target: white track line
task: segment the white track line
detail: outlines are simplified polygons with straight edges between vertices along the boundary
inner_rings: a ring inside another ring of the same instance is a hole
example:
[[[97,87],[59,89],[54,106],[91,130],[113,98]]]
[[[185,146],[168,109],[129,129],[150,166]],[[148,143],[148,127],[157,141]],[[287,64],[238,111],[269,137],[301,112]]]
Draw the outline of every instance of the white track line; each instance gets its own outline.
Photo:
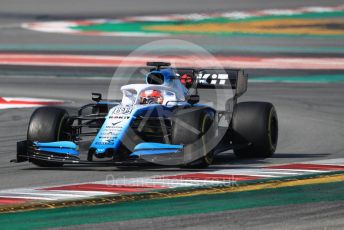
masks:
[[[0,192],[0,197],[31,197],[25,199],[51,199],[56,200],[67,199],[88,198],[86,197],[100,196],[117,194],[118,193],[110,192],[86,191],[70,190],[44,190],[24,189],[18,189],[16,190]]]

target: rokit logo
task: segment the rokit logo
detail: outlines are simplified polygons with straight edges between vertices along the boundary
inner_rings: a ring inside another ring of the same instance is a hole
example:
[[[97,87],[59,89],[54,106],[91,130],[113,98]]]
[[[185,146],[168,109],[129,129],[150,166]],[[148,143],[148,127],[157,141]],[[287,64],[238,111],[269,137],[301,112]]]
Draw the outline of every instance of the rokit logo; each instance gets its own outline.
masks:
[[[199,84],[203,84],[220,85],[226,85],[229,78],[228,74],[211,74],[199,73],[197,77]]]

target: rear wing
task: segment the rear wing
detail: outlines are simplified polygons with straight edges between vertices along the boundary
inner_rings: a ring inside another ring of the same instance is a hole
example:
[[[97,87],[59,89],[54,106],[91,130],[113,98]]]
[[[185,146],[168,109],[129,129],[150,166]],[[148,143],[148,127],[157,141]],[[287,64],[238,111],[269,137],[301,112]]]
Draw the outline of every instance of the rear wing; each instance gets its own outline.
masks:
[[[177,75],[179,75],[181,80],[189,89],[193,88],[198,89],[230,89],[234,90],[235,97],[238,97],[242,95],[247,91],[247,87],[248,75],[244,73],[244,70],[238,69],[199,69],[201,70],[182,68],[176,69]]]

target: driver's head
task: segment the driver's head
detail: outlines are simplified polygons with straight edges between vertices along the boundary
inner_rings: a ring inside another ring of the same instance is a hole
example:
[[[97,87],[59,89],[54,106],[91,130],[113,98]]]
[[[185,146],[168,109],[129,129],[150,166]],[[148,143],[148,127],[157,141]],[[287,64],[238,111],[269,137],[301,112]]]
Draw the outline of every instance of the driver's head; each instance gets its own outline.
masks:
[[[145,90],[140,93],[140,104],[153,104],[155,103],[162,104],[164,99],[162,93],[158,90]]]

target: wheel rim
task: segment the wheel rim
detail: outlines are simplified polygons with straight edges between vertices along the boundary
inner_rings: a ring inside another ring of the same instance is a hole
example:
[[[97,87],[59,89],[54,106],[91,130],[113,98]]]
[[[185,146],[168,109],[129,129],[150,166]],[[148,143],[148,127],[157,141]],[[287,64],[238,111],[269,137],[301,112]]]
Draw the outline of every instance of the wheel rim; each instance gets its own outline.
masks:
[[[212,124],[212,122],[209,116],[205,116],[205,117],[202,124],[202,135],[203,153],[203,158],[205,162],[205,163],[210,164],[213,162],[213,155],[212,151],[209,151],[207,147],[208,147],[208,145],[206,137],[206,133],[210,128]]]
[[[274,109],[273,109],[270,111],[269,120],[268,135],[270,146],[273,151],[277,150],[276,149],[278,138],[278,122],[276,113]]]

